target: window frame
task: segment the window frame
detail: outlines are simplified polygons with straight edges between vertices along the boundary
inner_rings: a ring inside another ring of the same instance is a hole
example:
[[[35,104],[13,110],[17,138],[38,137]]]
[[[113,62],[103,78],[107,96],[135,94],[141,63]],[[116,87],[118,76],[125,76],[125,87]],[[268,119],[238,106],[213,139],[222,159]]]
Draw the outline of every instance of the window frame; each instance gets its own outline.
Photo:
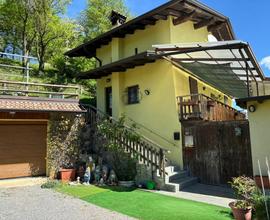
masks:
[[[139,85],[133,85],[135,86],[131,86],[127,87],[127,104],[129,105],[133,104],[137,104],[140,103],[139,96]],[[136,90],[136,100],[133,101],[131,98],[131,95],[135,93]]]

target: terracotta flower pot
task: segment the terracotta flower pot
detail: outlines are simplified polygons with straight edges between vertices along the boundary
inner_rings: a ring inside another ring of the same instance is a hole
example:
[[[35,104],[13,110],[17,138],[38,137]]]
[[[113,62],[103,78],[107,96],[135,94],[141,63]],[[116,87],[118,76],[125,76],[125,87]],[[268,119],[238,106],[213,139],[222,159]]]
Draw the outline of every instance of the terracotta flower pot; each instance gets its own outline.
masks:
[[[252,210],[251,206],[250,208],[243,209],[237,208],[235,206],[235,202],[231,202],[230,204],[229,202],[229,205],[233,213],[234,218],[237,220],[251,220],[252,218]]]
[[[265,188],[270,189],[270,187],[269,180],[267,176],[262,176],[263,182]],[[260,176],[255,176],[254,180],[255,180],[257,186],[261,188],[262,188],[261,180]]]
[[[63,182],[67,182],[76,180],[75,179],[76,171],[75,169],[62,169],[58,172],[60,172],[60,177]]]

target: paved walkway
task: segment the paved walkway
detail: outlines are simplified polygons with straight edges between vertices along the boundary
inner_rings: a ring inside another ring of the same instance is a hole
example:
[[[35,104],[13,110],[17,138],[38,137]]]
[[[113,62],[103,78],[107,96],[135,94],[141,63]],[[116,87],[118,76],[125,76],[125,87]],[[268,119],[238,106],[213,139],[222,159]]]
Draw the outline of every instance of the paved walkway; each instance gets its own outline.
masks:
[[[226,207],[228,207],[229,202],[233,201],[234,199],[233,191],[230,188],[226,187],[215,186],[209,185],[200,184],[196,184],[194,185],[186,188],[181,191],[175,192],[177,193],[162,191],[154,191],[157,193],[186,199],[200,202],[204,202],[210,204]]]
[[[10,188],[0,188],[0,220],[84,220],[88,219],[99,220],[122,220],[133,219],[126,216],[94,205],[75,198],[70,197],[56,192],[52,190],[45,189],[41,189],[39,185],[34,186]]]
[[[46,182],[47,180],[47,178],[45,177],[24,177],[22,178],[4,179],[0,180],[0,189],[3,188],[7,188],[22,187],[29,186],[40,185]]]

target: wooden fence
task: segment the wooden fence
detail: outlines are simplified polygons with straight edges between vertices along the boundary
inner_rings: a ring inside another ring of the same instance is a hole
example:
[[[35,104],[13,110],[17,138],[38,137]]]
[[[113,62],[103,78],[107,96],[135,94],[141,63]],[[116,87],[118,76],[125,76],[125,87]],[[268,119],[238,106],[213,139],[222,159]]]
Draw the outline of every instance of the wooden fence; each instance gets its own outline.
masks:
[[[106,136],[101,133],[98,135],[102,135],[105,138],[116,143],[124,149],[134,157],[137,157],[139,162],[151,167],[152,173],[158,170],[161,178],[165,179],[165,160],[166,162],[165,154],[167,151],[157,144],[153,142],[149,139],[145,137],[140,134],[138,134],[140,138],[137,142],[130,139],[123,133],[119,133],[114,136]],[[98,133],[97,125],[101,122],[106,119],[110,121],[110,123],[118,123],[113,118],[100,111],[94,107],[89,105],[82,106],[87,109],[86,119],[87,123],[91,124],[95,129]],[[124,130],[128,132],[136,132],[128,128],[130,127],[125,126]]]

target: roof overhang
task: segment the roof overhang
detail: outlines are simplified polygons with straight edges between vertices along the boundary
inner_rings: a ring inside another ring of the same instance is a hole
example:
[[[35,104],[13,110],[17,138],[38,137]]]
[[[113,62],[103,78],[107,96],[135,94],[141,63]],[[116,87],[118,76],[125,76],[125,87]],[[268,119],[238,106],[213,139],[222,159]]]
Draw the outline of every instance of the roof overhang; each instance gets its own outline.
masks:
[[[124,72],[128,69],[134,68],[135,67],[144,65],[148,63],[152,63],[156,61],[157,59],[161,58],[161,56],[152,51],[147,51],[121,60],[105,65],[89,71],[79,74],[77,78],[82,79],[98,79],[109,75],[114,72]]]
[[[242,108],[246,109],[247,107],[248,102],[258,101],[256,102],[261,103],[265,101],[266,100],[270,100],[270,95],[266,95],[264,96],[259,96],[249,97],[238,99],[235,100],[237,105]]]
[[[82,108],[80,107],[79,100],[71,99],[50,99],[46,98],[26,97],[2,96],[0,96],[0,112],[55,112],[76,113],[80,113],[87,112]]]
[[[221,42],[191,43],[182,44],[154,45],[157,54],[162,55],[168,58],[176,65],[188,71],[197,77],[203,80],[229,95],[233,97],[245,97],[250,96],[251,92],[248,88],[252,80],[256,82],[266,79],[248,43],[240,41],[223,41]]]
[[[155,25],[158,20],[166,20],[170,16],[174,16],[173,22],[175,26],[189,20],[194,22],[194,28],[198,29],[202,27],[207,26],[208,30],[219,40],[231,40],[236,39],[229,19],[223,15],[201,3],[195,0],[172,0],[142,15],[131,20],[126,23],[111,30],[101,35],[96,38],[77,47],[64,54],[70,57],[80,57],[78,56],[92,57],[96,56],[96,49],[100,48],[103,45],[107,45],[111,42],[112,38],[124,38],[128,34],[133,34],[137,30],[143,30],[148,25]]]

